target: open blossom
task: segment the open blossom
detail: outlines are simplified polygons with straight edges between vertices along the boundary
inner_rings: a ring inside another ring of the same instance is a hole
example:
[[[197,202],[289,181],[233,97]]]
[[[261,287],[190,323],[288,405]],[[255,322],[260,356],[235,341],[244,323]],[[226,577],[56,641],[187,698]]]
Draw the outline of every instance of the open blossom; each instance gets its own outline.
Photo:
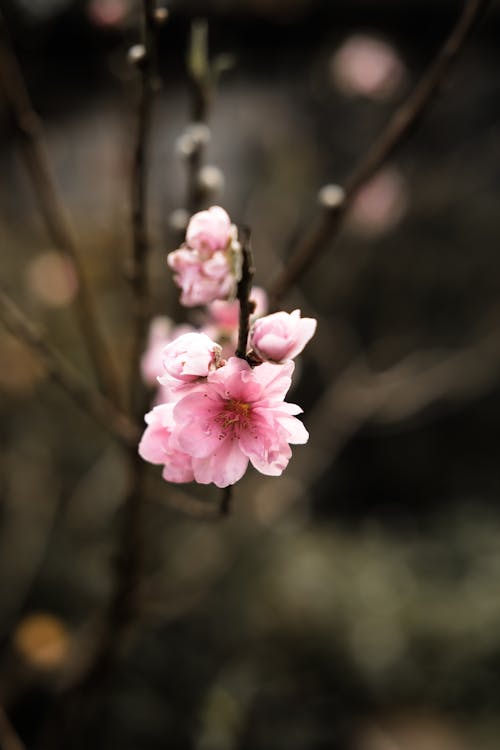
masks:
[[[175,271],[174,280],[182,290],[181,303],[187,306],[207,304],[218,299],[224,300],[234,296],[241,273],[241,249],[237,237],[237,230],[222,207],[214,206],[207,210],[196,213],[191,219],[187,228],[186,241],[182,247],[168,254],[167,259],[168,265]]]
[[[202,333],[192,332],[180,336],[168,344],[163,350],[162,357],[163,367],[169,377],[178,381],[187,382],[192,382],[208,375],[210,371],[215,369],[220,362],[221,347],[206,335]],[[164,382],[164,378],[160,378],[160,382]]]
[[[312,337],[316,329],[317,321],[312,318],[301,318],[300,310],[296,309],[290,314],[282,311],[260,318],[254,323],[250,332],[249,343],[258,356],[265,360],[277,362],[284,362],[295,357],[302,352],[305,346]]]
[[[308,434],[302,423],[295,416],[303,411],[296,405],[283,402],[290,385],[294,366],[292,362],[281,365],[264,363],[252,369],[245,360],[233,357],[225,365],[209,373],[206,380],[178,400],[173,409],[174,430],[173,434],[175,449],[192,457],[192,472],[196,481],[203,484],[213,483],[220,487],[225,487],[238,481],[244,474],[250,461],[257,470],[268,475],[281,475],[291,456],[290,443],[307,443]]]
[[[157,406],[145,416],[147,427],[139,445],[139,455],[150,463],[164,465],[163,478],[168,481],[179,483],[194,481],[191,456],[178,449],[175,437],[175,423],[173,417],[174,403],[165,403]]]

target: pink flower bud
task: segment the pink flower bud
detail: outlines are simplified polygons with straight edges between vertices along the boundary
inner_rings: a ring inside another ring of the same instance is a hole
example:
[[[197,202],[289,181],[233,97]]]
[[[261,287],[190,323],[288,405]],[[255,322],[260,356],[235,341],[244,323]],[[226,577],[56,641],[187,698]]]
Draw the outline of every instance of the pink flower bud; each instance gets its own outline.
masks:
[[[292,359],[302,352],[305,346],[312,337],[316,329],[317,321],[312,318],[302,318],[298,309],[289,314],[282,311],[258,319],[254,324],[251,330],[249,340],[250,346],[261,359],[280,363]]]
[[[163,366],[169,377],[178,381],[191,382],[201,377],[206,377],[210,371],[215,370],[220,361],[221,347],[203,333],[186,333],[172,341],[163,349]],[[169,382],[168,377],[159,379],[160,383],[165,384]]]
[[[218,206],[213,206],[207,210],[199,212],[193,215],[188,224],[186,235],[186,243],[192,249],[205,253],[212,253],[216,251],[225,249],[230,239],[231,223],[230,219],[225,210]]]

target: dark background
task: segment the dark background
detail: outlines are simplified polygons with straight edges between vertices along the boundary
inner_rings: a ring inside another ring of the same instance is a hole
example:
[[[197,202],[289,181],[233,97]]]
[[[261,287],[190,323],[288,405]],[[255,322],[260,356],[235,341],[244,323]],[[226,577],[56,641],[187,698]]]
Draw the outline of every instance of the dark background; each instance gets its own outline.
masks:
[[[151,750],[168,747],[208,750],[494,750],[500,741],[500,533],[499,486],[500,345],[499,176],[500,143],[499,12],[493,2],[422,123],[391,160],[383,182],[349,216],[339,238],[304,275],[282,305],[318,318],[318,333],[301,359],[292,400],[301,404],[311,437],[307,447],[297,447],[287,472],[278,480],[249,472],[236,489],[232,517],[219,522],[191,517],[181,507],[215,507],[219,495],[213,487],[165,486],[151,478],[145,514],[148,553],[142,618],[97,711],[75,721],[71,746]],[[179,307],[164,255],[177,245],[170,215],[186,203],[186,171],[175,144],[190,118],[186,52],[192,18],[208,18],[211,54],[233,54],[235,65],[221,77],[210,116],[211,134],[206,160],[222,169],[226,189],[210,201],[225,206],[234,220],[252,226],[257,282],[266,287],[317,212],[317,190],[326,183],[341,183],[428,64],[454,22],[462,4],[449,2],[209,0],[173,3],[160,39],[161,90],[155,108],[150,173],[150,222],[156,311],[183,322],[190,313]],[[0,333],[0,668],[0,698],[28,748],[49,747],[69,664],[81,651],[109,595],[114,545],[125,484],[123,451],[51,384],[34,356],[2,329]],[[125,59],[128,47],[137,41],[137,8],[125,5],[118,21],[105,25],[86,2],[4,2],[1,6],[35,106],[44,120],[49,151],[108,333],[125,375],[130,337],[130,300],[124,272],[130,250],[129,191],[135,77]],[[3,283],[88,379],[92,378],[71,308],[72,286],[48,239],[0,97],[0,229]],[[346,92],[335,73],[336,54],[354,33],[382,39],[400,64],[401,79],[383,94]]]

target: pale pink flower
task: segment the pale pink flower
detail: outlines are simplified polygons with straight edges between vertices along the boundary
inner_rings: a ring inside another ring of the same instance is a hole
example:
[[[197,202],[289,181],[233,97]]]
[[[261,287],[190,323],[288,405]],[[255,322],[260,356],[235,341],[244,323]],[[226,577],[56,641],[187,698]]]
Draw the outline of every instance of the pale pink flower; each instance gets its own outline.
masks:
[[[163,384],[159,384],[158,377],[164,374],[163,361],[163,351],[167,344],[174,339],[186,333],[193,332],[193,327],[187,324],[175,326],[171,320],[165,316],[156,316],[151,322],[146,350],[141,359],[141,373],[143,381],[148,385],[156,388],[156,393],[154,399],[155,404],[163,403],[171,399],[171,393],[169,387]]]
[[[222,250],[226,248],[231,238],[231,221],[226,211],[222,208],[218,206],[212,206],[211,208],[197,213],[192,216],[189,222],[186,233],[186,242],[189,247],[200,252],[202,255],[211,254],[217,250]]]
[[[233,272],[230,255],[226,252],[216,251],[208,259],[203,260],[197,251],[186,248],[181,248],[168,254],[167,259],[168,264],[175,272],[174,280],[182,290],[180,303],[188,307],[207,304],[217,299],[226,299],[235,293],[237,280]]]
[[[203,484],[213,483],[220,487],[225,487],[238,481],[245,473],[249,460],[258,471],[268,475],[281,475],[291,456],[290,443],[307,443],[308,434],[302,423],[295,416],[303,411],[296,405],[283,402],[290,385],[294,365],[291,361],[283,365],[264,363],[252,369],[245,360],[232,356],[225,366],[209,373],[208,377],[175,404],[173,411],[176,447],[192,457],[192,467],[195,480]]]
[[[317,322],[314,318],[301,318],[300,310],[296,309],[290,314],[282,311],[260,318],[253,324],[249,338],[249,345],[262,360],[268,360],[280,363],[293,358],[300,354],[305,346],[315,333]]]
[[[191,332],[180,336],[169,343],[163,350],[162,357],[163,367],[167,374],[168,378],[159,377],[159,382],[169,386],[172,379],[186,383],[195,381],[202,377],[206,377],[210,371],[215,369],[220,364],[221,352],[220,346],[203,333]]]
[[[163,478],[168,481],[178,483],[194,481],[191,456],[178,448],[175,437],[175,430],[176,426],[173,417],[174,404],[168,403],[159,405],[146,415],[145,420],[148,426],[146,428],[139,445],[139,453],[142,458],[150,463],[164,465]]]

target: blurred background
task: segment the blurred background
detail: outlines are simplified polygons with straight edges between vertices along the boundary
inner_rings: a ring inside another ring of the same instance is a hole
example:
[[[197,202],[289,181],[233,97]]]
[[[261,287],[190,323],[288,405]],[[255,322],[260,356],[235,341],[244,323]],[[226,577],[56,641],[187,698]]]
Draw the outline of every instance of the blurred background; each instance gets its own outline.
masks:
[[[220,494],[214,487],[162,485],[157,467],[150,467],[145,512],[147,555],[140,620],[97,710],[75,720],[65,747],[149,750],[497,750],[500,740],[500,429],[500,261],[498,254],[500,179],[500,6],[493,2],[419,128],[357,196],[340,235],[283,301],[283,308],[318,318],[318,332],[299,362],[292,400],[302,405],[311,441],[296,450],[285,476],[275,480],[250,471],[235,489],[232,516],[221,521],[213,516]],[[455,21],[463,4],[444,0],[185,0],[172,3],[158,43],[162,86],[155,105],[150,162],[150,222],[155,313],[197,323],[197,312],[182,310],[164,256],[177,245],[187,203],[185,132],[192,116],[186,58],[193,19],[208,19],[210,56],[231,55],[232,63],[221,75],[209,114],[210,138],[204,150],[206,203],[224,205],[234,221],[252,227],[257,283],[265,287],[284,264],[295,243],[317,214],[320,187],[344,180],[428,64]],[[0,702],[27,748],[50,748],[71,666],[79,658],[110,595],[114,552],[126,482],[124,451],[53,385],[35,355],[0,327]],[[129,201],[136,75],[127,61],[127,49],[138,40],[138,3],[132,0],[2,0],[2,12],[37,112],[43,119],[48,150],[107,332],[124,377],[130,340],[130,295],[125,263],[131,252]],[[5,101],[0,94],[0,224],[2,283],[90,382],[92,374],[71,307],[78,285],[74,269],[50,241],[17,145]]]

